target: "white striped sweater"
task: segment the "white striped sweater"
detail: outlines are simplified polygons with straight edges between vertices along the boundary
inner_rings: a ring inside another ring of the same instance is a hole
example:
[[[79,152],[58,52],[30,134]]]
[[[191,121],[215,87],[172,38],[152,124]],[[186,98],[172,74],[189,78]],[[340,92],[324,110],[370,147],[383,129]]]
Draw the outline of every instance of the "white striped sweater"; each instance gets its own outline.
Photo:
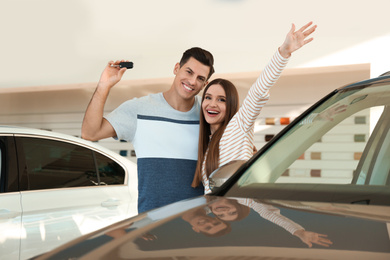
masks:
[[[239,110],[233,117],[227,126],[219,144],[219,167],[233,160],[247,160],[251,158],[253,154],[254,140],[254,124],[263,107],[269,99],[269,91],[279,77],[286,65],[289,59],[282,57],[278,50],[276,51],[271,60],[262,72],[250,89]],[[208,148],[202,165],[202,181],[205,188],[205,194],[210,193],[209,181],[205,169],[205,163],[207,156]]]

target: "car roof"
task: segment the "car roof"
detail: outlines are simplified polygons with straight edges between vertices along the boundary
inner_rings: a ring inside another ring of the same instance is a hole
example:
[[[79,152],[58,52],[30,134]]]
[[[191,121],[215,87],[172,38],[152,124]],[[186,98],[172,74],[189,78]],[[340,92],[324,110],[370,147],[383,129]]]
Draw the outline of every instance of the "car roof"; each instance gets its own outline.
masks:
[[[72,141],[88,144],[92,142],[77,137],[66,134],[61,133],[47,130],[34,128],[18,126],[6,125],[0,125],[0,134],[14,134],[33,135],[45,137],[50,137],[62,139]]]
[[[390,72],[387,72],[377,77],[361,81],[350,84],[344,86],[339,88],[338,90],[343,90],[351,88],[360,87],[367,87],[367,86],[379,83],[381,83],[390,81]]]
[[[74,136],[57,132],[39,129],[27,127],[7,125],[0,125],[0,135],[19,135],[35,137],[44,138],[54,139],[83,145],[95,150],[98,150],[105,153],[118,158],[123,158],[123,157],[112,151],[96,143]]]

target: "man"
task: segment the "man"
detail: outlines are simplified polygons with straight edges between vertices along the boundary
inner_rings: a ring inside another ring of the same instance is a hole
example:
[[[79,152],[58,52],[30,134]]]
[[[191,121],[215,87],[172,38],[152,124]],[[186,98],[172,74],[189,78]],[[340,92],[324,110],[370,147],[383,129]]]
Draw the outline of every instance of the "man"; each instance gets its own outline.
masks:
[[[203,187],[192,188],[191,184],[196,167],[198,146],[200,99],[197,95],[207,83],[214,71],[213,64],[213,56],[207,51],[196,47],[188,50],[184,53],[180,62],[176,64],[173,71],[175,76],[171,87],[164,92],[126,101],[107,116],[103,117],[104,106],[111,88],[119,82],[127,68],[118,68],[110,65],[118,65],[121,61],[109,62],[103,72],[99,81],[95,92],[87,108],[82,126],[82,138],[94,141],[110,137],[126,140],[132,142],[137,156],[138,180],[139,191],[138,208],[139,213],[177,201],[204,194]]]

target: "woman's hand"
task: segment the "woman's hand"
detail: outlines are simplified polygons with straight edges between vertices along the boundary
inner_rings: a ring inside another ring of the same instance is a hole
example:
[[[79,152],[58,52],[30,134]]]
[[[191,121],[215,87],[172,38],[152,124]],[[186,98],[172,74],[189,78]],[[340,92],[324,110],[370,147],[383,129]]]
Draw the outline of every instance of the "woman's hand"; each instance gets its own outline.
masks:
[[[313,40],[313,38],[312,37],[307,39],[307,37],[311,35],[315,30],[317,26],[316,25],[312,26],[312,22],[309,22],[309,23],[300,28],[299,30],[295,31],[295,26],[293,23],[291,29],[288,33],[284,42],[279,48],[279,51],[281,55],[285,58],[289,58],[290,57],[292,53]]]
[[[311,248],[313,243],[316,244],[326,247],[329,247],[332,243],[333,245],[332,241],[327,238],[327,235],[323,234],[315,233],[316,232],[307,231],[302,229],[297,231],[292,234],[300,238],[302,242],[306,244],[307,246]]]

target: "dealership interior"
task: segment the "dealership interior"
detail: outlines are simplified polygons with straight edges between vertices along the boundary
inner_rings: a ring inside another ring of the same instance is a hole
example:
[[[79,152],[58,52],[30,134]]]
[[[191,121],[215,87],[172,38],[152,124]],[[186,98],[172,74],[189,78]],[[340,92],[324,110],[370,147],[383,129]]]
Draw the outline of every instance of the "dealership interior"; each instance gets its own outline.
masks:
[[[311,144],[293,154],[289,144],[296,142],[309,143],[307,132],[294,139],[287,130],[304,125],[303,129],[317,129],[303,121],[293,121],[319,100],[335,90],[354,83],[375,78],[389,71],[390,49],[389,0],[336,0],[320,1],[304,0],[295,1],[223,0],[143,0],[3,0],[0,18],[2,37],[0,52],[0,128],[6,129],[10,126],[32,128],[15,133],[3,131],[0,137],[0,193],[2,200],[0,211],[0,224],[5,231],[0,236],[0,258],[24,260],[107,225],[135,216],[146,223],[157,215],[138,215],[139,196],[137,168],[142,168],[131,142],[110,138],[92,142],[81,139],[81,129],[85,111],[95,91],[103,70],[110,63],[125,60],[134,62],[134,67],[125,71],[120,81],[111,89],[103,113],[108,114],[125,101],[168,90],[175,76],[174,68],[185,50],[197,46],[213,53],[215,72],[208,81],[218,78],[228,79],[236,86],[242,103],[252,85],[286,38],[286,34],[292,29],[298,30],[310,22],[317,26],[311,41],[293,54],[282,74],[270,91],[270,98],[254,124],[254,142],[256,149],[265,151],[281,140],[292,140],[276,152],[275,161],[281,161],[279,151],[284,149],[294,156],[294,162],[290,168],[279,167],[279,179],[271,184],[323,184],[328,185],[351,184],[357,169],[367,158],[373,138],[377,133],[373,126],[387,120],[385,116],[378,117],[384,110],[388,114],[387,102],[379,112],[377,98],[388,98],[380,92],[356,98],[348,104],[358,103],[368,97],[374,105],[350,114],[338,122],[336,126],[319,137],[313,134]],[[58,167],[62,174],[52,174],[53,178],[71,180],[62,187],[27,189],[27,160],[21,156],[26,152],[34,163],[32,171],[39,171],[43,177],[35,182],[39,184],[47,177],[37,156],[30,156],[43,147],[44,134],[35,134],[34,129],[47,130],[49,141],[58,141],[56,133],[68,135],[71,152],[81,150],[92,158],[90,165],[80,156],[74,156],[80,164],[72,163],[58,150],[47,150],[47,166],[60,157],[60,163],[69,163],[82,178],[81,183],[66,169]],[[365,200],[356,200],[357,210],[347,218],[343,216],[350,206],[337,208],[342,217],[340,227],[361,217],[367,222],[372,220],[385,225],[383,252],[376,259],[387,259],[389,250],[388,238],[390,233],[389,212],[374,204],[374,210],[366,210]],[[348,231],[334,226],[335,234],[340,230],[341,243],[355,243],[343,238],[349,231],[351,239],[360,239],[361,225]],[[29,131],[33,133],[35,146],[30,149],[22,147],[20,139],[28,139]],[[316,216],[307,218],[308,224],[316,224],[327,232],[327,227]],[[329,207],[318,208],[328,217],[333,214],[333,202],[325,201]],[[338,106],[343,97],[333,99],[328,111]],[[268,232],[258,232],[267,242],[278,237],[268,237]],[[226,249],[234,251],[234,247],[229,245],[210,254],[218,254]],[[59,209],[70,214],[65,222],[62,214],[52,209]],[[312,252],[316,260],[326,250]],[[287,210],[294,218],[295,203]],[[367,234],[364,241],[377,242]],[[365,254],[353,253],[361,259],[365,259]],[[259,154],[248,162],[258,160],[263,154]],[[181,228],[172,228],[173,232],[180,233]],[[287,248],[284,257],[292,257]],[[62,208],[57,198],[64,198]],[[200,235],[189,228],[191,235]],[[92,210],[85,206],[89,200]],[[46,243],[49,249],[39,248]],[[132,221],[125,230],[131,230]],[[79,165],[88,170],[78,170]],[[82,210],[88,211],[84,217]]]

